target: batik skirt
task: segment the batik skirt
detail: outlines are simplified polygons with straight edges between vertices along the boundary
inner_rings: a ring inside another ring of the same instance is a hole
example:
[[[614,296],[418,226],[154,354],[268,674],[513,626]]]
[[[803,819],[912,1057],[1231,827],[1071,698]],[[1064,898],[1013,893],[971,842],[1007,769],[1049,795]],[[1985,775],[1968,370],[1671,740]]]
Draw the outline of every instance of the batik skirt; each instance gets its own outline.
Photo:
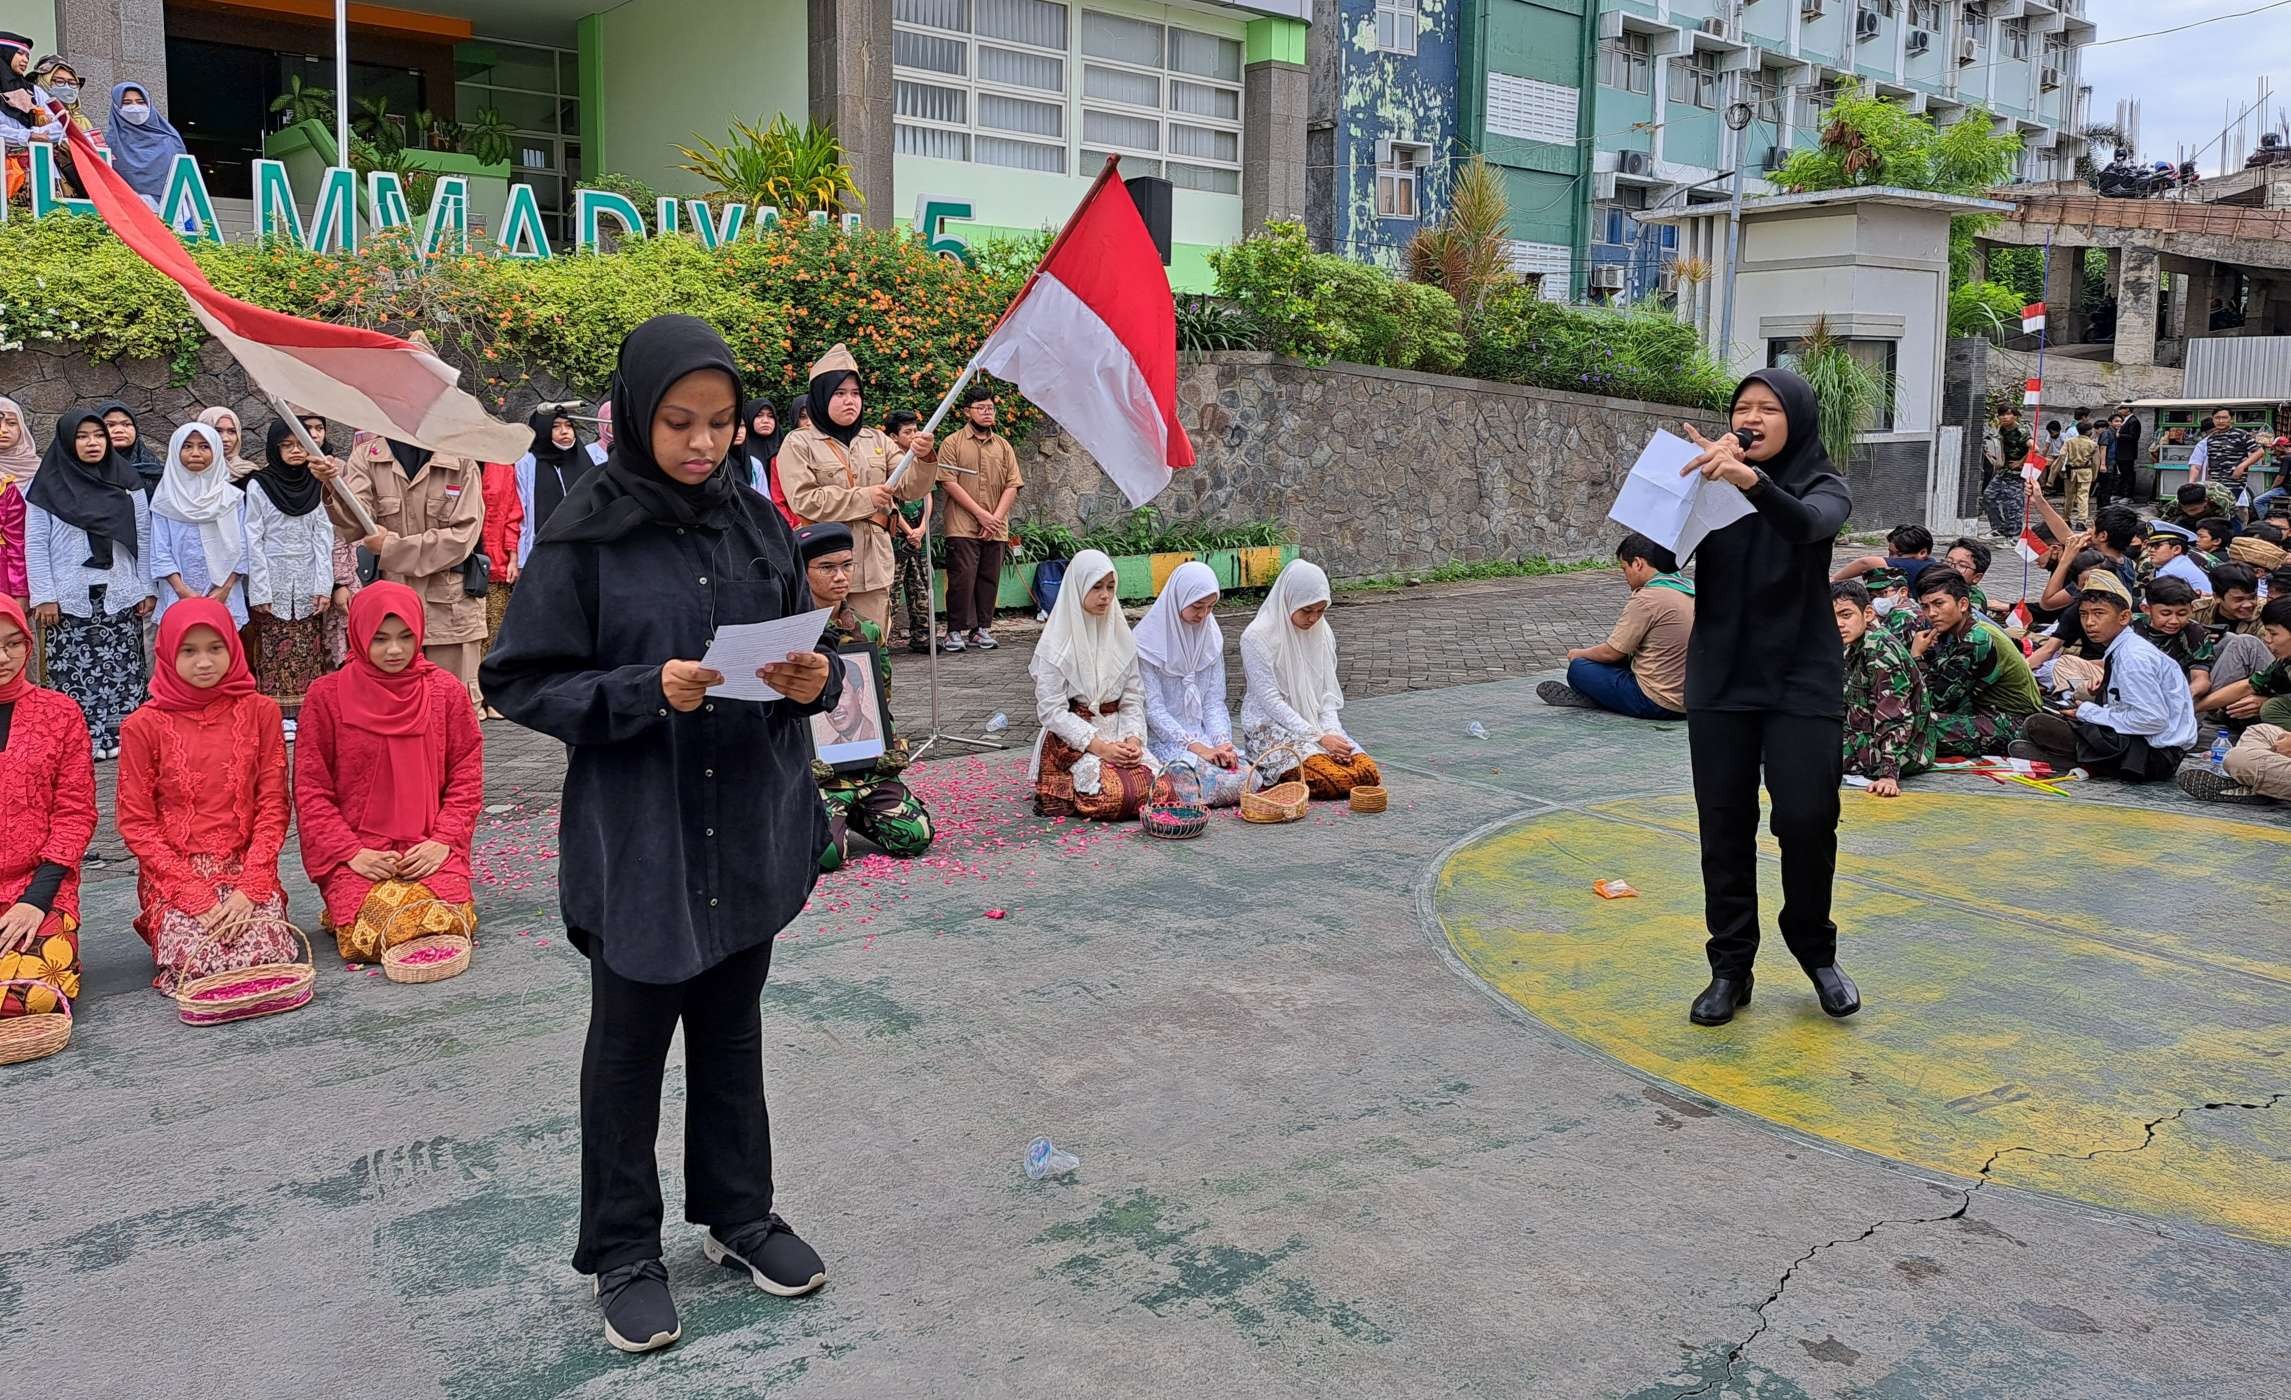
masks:
[[[1118,821],[1136,818],[1157,782],[1155,771],[1143,764],[1118,764],[1100,759],[1100,779],[1097,792],[1084,794],[1076,791],[1071,770],[1085,756],[1055,734],[1045,733],[1042,737],[1035,801],[1036,812],[1044,816],[1076,815],[1092,821]]]
[[[80,968],[76,919],[51,911],[28,946],[20,952],[0,953],[0,985],[0,996],[0,1018],[49,1013],[58,1010],[59,995],[76,1003],[80,990]]]
[[[483,649],[488,652],[498,634],[514,585],[497,580],[489,582],[486,597],[486,628]]]
[[[326,640],[327,614],[320,614],[293,621],[256,614],[251,620],[251,629],[257,641],[256,658],[252,663],[258,689],[290,710],[299,706],[313,682],[333,669],[328,662]]]
[[[426,885],[417,881],[387,880],[374,884],[349,927],[334,926],[330,913],[322,918],[322,927],[333,932],[340,955],[348,962],[369,963],[377,961],[384,949],[423,936],[451,933],[473,938],[477,922],[473,902],[451,905],[438,901]]]
[[[266,963],[301,960],[302,945],[284,921],[286,908],[283,892],[254,904],[248,916],[211,931],[197,914],[165,901],[149,883],[140,880],[141,909],[134,928],[150,944],[157,969],[151,985],[169,996],[186,980]],[[215,902],[236,890],[242,866],[238,858],[196,854],[189,861]]]
[[[78,702],[86,718],[92,745],[100,751],[119,747],[121,723],[146,697],[147,678],[141,617],[132,609],[110,615],[83,619],[66,614],[46,630],[48,684]]]

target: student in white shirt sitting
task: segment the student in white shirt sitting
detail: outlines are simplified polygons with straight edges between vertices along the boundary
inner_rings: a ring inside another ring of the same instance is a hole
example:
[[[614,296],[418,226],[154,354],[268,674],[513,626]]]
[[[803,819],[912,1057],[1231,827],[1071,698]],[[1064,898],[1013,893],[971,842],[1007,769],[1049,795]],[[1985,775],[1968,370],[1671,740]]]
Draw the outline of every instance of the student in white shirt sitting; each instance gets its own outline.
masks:
[[[2078,603],[2079,620],[2087,641],[2106,648],[2102,672],[2092,700],[2030,716],[2021,739],[2008,746],[2010,756],[2045,761],[2060,770],[2079,766],[2095,777],[2116,776],[2133,783],[2170,779],[2199,734],[2188,681],[2180,666],[2135,631],[2130,592],[2104,570],[2086,575]]]
[[[2194,531],[2179,525],[2160,521],[2149,525],[2147,535],[2149,560],[2154,566],[2154,576],[2160,578],[2177,578],[2188,584],[2200,598],[2212,594],[2211,580],[2190,552],[2195,542]]]

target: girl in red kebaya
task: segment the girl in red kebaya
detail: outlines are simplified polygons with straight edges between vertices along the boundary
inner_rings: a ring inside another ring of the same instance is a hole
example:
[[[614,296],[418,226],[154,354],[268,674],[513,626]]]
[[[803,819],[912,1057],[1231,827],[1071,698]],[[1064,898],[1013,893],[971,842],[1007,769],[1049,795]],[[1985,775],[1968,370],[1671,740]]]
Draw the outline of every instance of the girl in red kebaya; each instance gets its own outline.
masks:
[[[258,693],[231,613],[211,598],[177,600],[160,622],[148,700],[124,721],[117,798],[117,826],[139,863],[137,931],[151,947],[157,969],[153,986],[168,994],[187,979],[302,956],[288,925],[277,865],[289,822],[285,747],[279,704]]]
[[[0,964],[0,1017],[54,1012],[60,997],[76,998],[80,989],[77,926],[80,867],[97,818],[91,746],[83,712],[68,695],[31,684],[28,672],[34,632],[21,605],[11,596],[0,594],[0,814]]]
[[[470,850],[482,802],[482,740],[465,685],[422,655],[423,609],[420,597],[402,583],[378,582],[359,591],[349,607],[349,659],[344,668],[313,683],[305,701],[297,738],[295,800],[304,865],[326,902],[324,926],[333,930],[341,956],[352,962],[375,962],[384,948],[430,933],[474,933],[475,913],[470,890]]]

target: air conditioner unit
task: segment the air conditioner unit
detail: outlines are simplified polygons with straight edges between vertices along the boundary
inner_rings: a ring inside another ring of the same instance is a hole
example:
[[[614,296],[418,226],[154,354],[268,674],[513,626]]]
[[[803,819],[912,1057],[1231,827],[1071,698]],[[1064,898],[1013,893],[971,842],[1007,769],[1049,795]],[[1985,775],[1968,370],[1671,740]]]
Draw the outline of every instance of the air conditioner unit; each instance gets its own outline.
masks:
[[[1906,53],[1910,55],[1920,55],[1929,51],[1933,35],[1927,30],[1912,30],[1906,38]]]
[[[1652,168],[1652,158],[1650,153],[1631,150],[1618,152],[1618,169],[1620,173],[1642,176],[1650,175]]]
[[[1975,63],[1978,58],[1978,40],[1968,36],[1960,39],[1958,47],[1957,61],[1962,65]]]
[[[1724,38],[1726,34],[1727,25],[1725,19],[1720,16],[1711,16],[1703,19],[1700,23],[1700,29],[1703,34]]]
[[[1792,154],[1787,148],[1777,146],[1771,148],[1766,152],[1761,164],[1762,171],[1768,173],[1776,172],[1782,169]]]
[[[1589,286],[1596,290],[1621,290],[1625,287],[1626,271],[1624,266],[1618,264],[1593,266],[1589,270]]]
[[[2055,90],[2061,86],[2060,70],[2056,67],[2045,67],[2040,70],[2040,85],[2045,90]]]
[[[1878,13],[1873,10],[1864,9],[1857,12],[1855,33],[1858,39],[1873,39],[1879,34],[1881,21]]]

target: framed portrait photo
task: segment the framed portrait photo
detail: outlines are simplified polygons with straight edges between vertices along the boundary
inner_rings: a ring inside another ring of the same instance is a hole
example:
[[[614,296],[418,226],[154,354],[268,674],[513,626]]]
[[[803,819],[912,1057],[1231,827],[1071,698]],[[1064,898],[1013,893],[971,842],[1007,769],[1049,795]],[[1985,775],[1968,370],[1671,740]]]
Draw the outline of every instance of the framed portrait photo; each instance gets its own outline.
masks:
[[[844,669],[841,702],[832,710],[809,718],[817,759],[838,773],[868,771],[885,755],[892,740],[892,721],[878,677],[879,648],[863,641],[841,646],[834,658]]]

